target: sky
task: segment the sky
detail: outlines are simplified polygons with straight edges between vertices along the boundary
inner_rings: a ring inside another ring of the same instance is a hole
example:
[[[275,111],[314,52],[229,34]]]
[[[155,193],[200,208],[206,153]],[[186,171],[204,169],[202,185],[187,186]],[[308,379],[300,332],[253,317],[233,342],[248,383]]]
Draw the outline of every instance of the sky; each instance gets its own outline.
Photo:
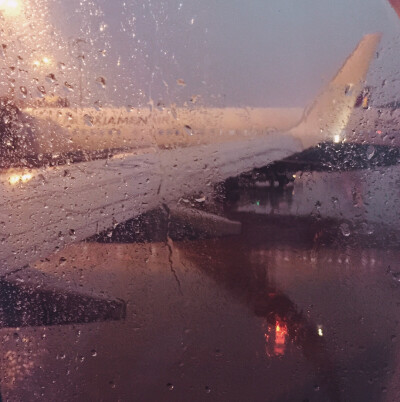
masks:
[[[120,106],[143,106],[149,103],[167,105],[185,105],[259,107],[306,106],[333,76],[364,34],[378,31],[384,34],[381,46],[368,78],[368,84],[376,88],[377,96],[381,102],[392,101],[400,89],[397,67],[400,60],[400,21],[387,0],[250,0],[143,0],[19,0],[30,10],[12,21],[5,16],[4,24],[11,24],[11,33],[7,38],[14,53],[2,62],[8,65],[25,62],[26,77],[16,76],[16,87],[24,80],[30,96],[40,96],[40,92],[53,93],[67,96],[75,103],[90,106],[97,104]],[[50,54],[51,64],[32,69],[32,53],[41,58]],[[17,54],[24,54],[24,61],[16,60]],[[23,17],[27,21],[21,36]],[[35,33],[38,40],[31,39]]]

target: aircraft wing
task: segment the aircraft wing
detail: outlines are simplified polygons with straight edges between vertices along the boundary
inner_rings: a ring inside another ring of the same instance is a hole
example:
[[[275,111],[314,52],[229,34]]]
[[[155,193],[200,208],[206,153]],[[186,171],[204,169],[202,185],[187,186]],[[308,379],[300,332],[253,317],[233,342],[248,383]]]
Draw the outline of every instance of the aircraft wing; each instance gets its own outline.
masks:
[[[172,149],[147,148],[107,160],[98,160],[26,172],[4,172],[0,175],[1,199],[1,241],[0,256],[3,262],[0,271],[3,276],[12,271],[46,256],[69,243],[79,241],[163,204],[176,203],[181,196],[202,193],[207,194],[211,192],[214,184],[254,168],[268,165],[330,138],[346,124],[356,97],[367,72],[379,40],[380,35],[367,35],[333,80],[305,115],[301,123],[293,129],[286,132],[268,132],[261,136],[249,138],[244,135],[233,140]]]
[[[1,274],[3,274],[30,263],[49,254],[71,242],[79,241],[163,204],[171,204],[186,195],[211,192],[213,184],[257,166],[265,165],[299,151],[299,143],[289,135],[275,134],[265,139],[260,138],[249,141],[237,141],[225,144],[210,144],[183,149],[167,150],[146,149],[138,153],[108,160],[99,160],[54,168],[36,170],[30,173],[31,177],[24,177],[24,172],[0,175],[0,182],[2,197],[0,217],[2,224],[0,236],[3,244],[0,250],[0,257],[3,261]]]

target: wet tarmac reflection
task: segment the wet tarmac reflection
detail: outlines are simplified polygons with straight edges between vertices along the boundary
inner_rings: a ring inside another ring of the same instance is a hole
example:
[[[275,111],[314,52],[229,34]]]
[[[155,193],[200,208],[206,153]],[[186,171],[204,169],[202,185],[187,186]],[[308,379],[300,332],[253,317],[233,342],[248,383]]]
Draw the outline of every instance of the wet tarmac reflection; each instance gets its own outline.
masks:
[[[399,374],[398,319],[400,304],[398,265],[400,250],[394,238],[390,246],[382,248],[380,228],[344,235],[341,220],[316,214],[305,216],[275,213],[262,214],[244,210],[257,204],[238,202],[225,210],[229,217],[242,222],[242,235],[197,239],[173,235],[151,241],[145,238],[144,217],[140,222],[141,239],[111,232],[112,241],[90,242],[72,245],[45,260],[37,262],[33,268],[85,291],[94,291],[107,300],[126,300],[126,319],[110,321],[77,322],[61,326],[44,323],[39,327],[3,328],[0,333],[2,349],[0,353],[3,398],[11,400],[198,401],[345,401],[349,400],[378,401],[396,400]],[[277,197],[277,209],[281,208],[285,196],[278,192],[267,197]],[[156,218],[151,214],[150,222],[153,227]],[[241,197],[251,197],[247,189]],[[164,215],[159,224],[165,228]]]

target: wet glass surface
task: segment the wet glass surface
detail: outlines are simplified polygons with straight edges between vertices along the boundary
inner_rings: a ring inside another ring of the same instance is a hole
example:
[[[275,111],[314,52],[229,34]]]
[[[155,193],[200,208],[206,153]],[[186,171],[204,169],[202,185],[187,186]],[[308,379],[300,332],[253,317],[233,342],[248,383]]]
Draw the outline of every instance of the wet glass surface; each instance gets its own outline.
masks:
[[[400,401],[398,311],[400,307],[400,173],[399,108],[400,0],[276,1],[112,0],[0,0],[0,401],[272,401]]]
[[[380,220],[392,242],[383,248],[381,226],[356,227],[343,227],[346,201],[365,215],[375,199],[372,195],[367,207],[354,204],[352,194],[332,187],[336,180],[334,174],[319,173],[319,180],[312,180],[305,174],[281,189],[259,181],[228,191],[225,203],[215,203],[213,208],[223,208],[229,218],[243,223],[241,235],[224,237],[206,236],[202,239],[177,227],[168,233],[164,231],[160,212],[147,219],[137,220],[108,234],[112,241],[104,242],[104,238],[69,246],[45,260],[38,261],[33,267],[47,277],[46,282],[60,280],[89,294],[101,294],[102,300],[126,300],[126,315],[109,323],[96,305],[82,302],[79,308],[87,315],[98,315],[93,323],[50,326],[2,329],[2,392],[5,399],[16,400],[149,400],[284,401],[395,400],[398,393],[398,315],[400,304],[398,262],[399,244],[396,237],[398,225],[391,220]],[[339,218],[323,211],[324,199],[315,199],[315,193],[328,195],[329,188],[339,196],[342,207]],[[169,235],[166,241],[152,241],[146,230]],[[134,222],[141,227],[142,238],[134,239]],[[353,177],[355,172],[344,172],[340,184]],[[316,210],[314,214],[301,210],[302,203]],[[32,281],[24,273],[18,277],[19,282]],[[297,191],[303,184],[308,190],[308,195]],[[370,187],[368,194],[379,194]]]

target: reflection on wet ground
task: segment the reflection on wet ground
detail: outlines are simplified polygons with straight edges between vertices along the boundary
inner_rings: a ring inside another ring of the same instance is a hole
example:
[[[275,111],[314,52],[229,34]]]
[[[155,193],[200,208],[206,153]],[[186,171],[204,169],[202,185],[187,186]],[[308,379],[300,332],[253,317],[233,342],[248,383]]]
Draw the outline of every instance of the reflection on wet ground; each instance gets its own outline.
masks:
[[[146,238],[146,219],[152,227],[158,214],[125,225],[124,230],[138,231],[142,238],[119,237],[122,231],[104,235],[113,241],[89,242],[72,245],[34,266],[43,273],[61,279],[72,286],[101,294],[107,300],[127,300],[126,320],[80,324],[2,329],[1,371],[3,396],[6,400],[203,401],[398,401],[399,347],[398,317],[400,305],[399,280],[399,249],[395,229],[395,211],[385,213],[376,209],[379,202],[369,195],[374,192],[365,183],[357,196],[353,197],[354,173],[340,178],[335,176],[305,177],[283,190],[267,187],[240,190],[225,207],[229,218],[242,221],[242,235],[229,237],[195,239],[191,236],[171,239],[168,220],[164,239]],[[330,202],[334,191],[340,205],[332,213],[324,204]],[[364,212],[361,218],[350,218],[353,210]],[[389,247],[384,247],[383,234],[392,239]],[[391,173],[388,184],[398,179]]]

